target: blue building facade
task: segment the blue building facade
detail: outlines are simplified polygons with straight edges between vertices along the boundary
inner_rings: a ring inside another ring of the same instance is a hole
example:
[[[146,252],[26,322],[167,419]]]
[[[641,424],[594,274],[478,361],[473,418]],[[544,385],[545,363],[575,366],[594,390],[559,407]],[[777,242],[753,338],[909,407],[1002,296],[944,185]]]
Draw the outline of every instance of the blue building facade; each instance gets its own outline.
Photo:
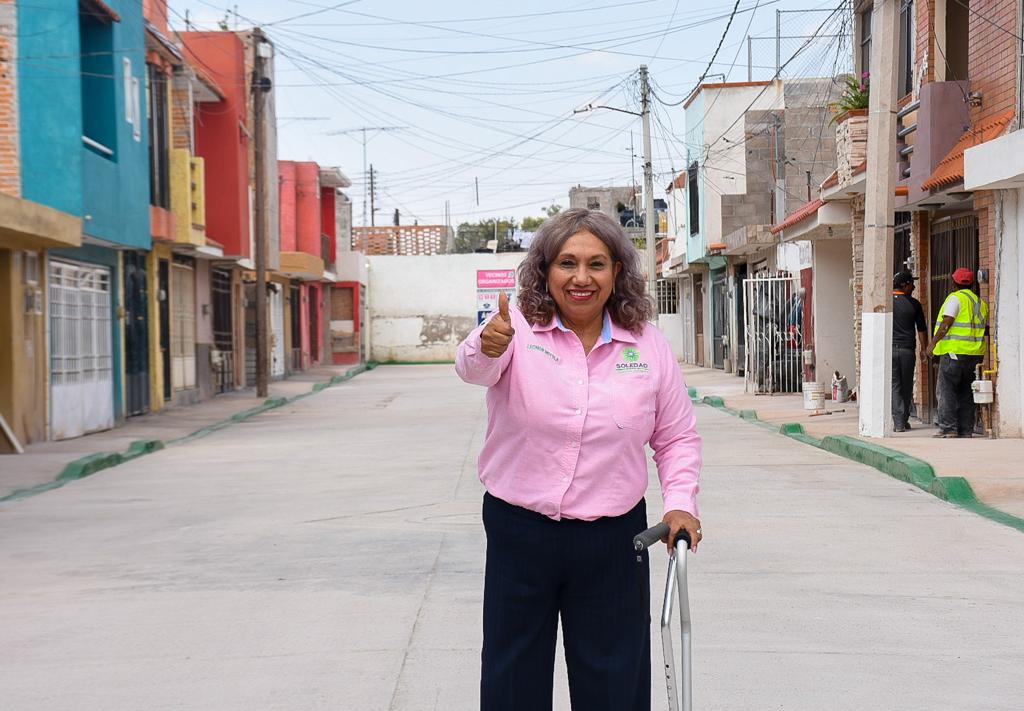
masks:
[[[149,166],[146,100],[145,23],[140,0],[36,0],[18,5],[20,143],[23,197],[82,218],[83,247],[49,250],[47,259],[51,382],[51,435],[58,439],[109,427],[124,416],[123,362],[128,351],[149,346],[136,327],[140,315],[125,311],[124,287],[128,276],[124,268],[151,248],[149,213]]]

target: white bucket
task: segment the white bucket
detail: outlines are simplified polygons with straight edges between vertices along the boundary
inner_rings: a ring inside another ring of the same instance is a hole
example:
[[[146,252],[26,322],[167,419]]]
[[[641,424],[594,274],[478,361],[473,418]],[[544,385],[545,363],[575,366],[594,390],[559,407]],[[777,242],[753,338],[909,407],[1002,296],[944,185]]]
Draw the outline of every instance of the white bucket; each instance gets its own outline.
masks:
[[[815,411],[824,409],[825,405],[825,385],[814,382],[806,382],[802,384],[804,400],[804,409]]]

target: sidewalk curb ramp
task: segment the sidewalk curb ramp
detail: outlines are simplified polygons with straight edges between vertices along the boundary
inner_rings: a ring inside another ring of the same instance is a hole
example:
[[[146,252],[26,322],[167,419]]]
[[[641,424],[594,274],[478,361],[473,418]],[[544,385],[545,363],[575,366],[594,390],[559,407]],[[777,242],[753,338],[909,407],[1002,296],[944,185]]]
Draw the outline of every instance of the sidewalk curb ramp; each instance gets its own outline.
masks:
[[[940,478],[929,463],[901,452],[847,435],[828,435],[820,439],[807,434],[801,423],[785,423],[779,426],[760,420],[754,410],[736,410],[727,406],[721,396],[709,396],[699,397],[696,388],[687,388],[694,403],[704,404],[776,432],[782,435],[842,457],[871,467],[892,477],[910,484],[943,500],[1024,533],[1024,519],[1005,512],[981,502],[966,479],[958,476]]]
[[[232,425],[320,392],[329,387],[345,382],[362,373],[379,367],[377,362],[371,361],[349,369],[343,374],[332,376],[329,380],[314,383],[310,390],[288,398],[282,397],[269,398],[259,405],[233,414],[225,419],[203,427],[188,434],[169,440],[149,439],[133,441],[124,452],[90,454],[68,463],[55,480],[25,489],[20,489],[0,498],[0,504],[23,499],[58,488],[70,482],[81,479],[140,457],[172,446],[189,443]]]

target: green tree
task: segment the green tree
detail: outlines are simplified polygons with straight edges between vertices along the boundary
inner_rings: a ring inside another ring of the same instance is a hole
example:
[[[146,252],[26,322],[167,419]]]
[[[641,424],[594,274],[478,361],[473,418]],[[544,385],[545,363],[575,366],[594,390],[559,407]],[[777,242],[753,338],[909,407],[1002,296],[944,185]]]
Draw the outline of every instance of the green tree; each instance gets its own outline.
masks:
[[[552,204],[548,207],[544,209],[545,217],[527,217],[523,219],[521,227],[524,230],[529,232],[536,231],[545,220],[558,214],[561,212],[562,206],[557,204]]]
[[[461,223],[457,228],[454,243],[454,253],[470,253],[487,248],[487,243],[495,238],[495,219],[489,219],[473,223]],[[497,223],[497,233],[499,241],[498,251],[502,252],[513,251],[520,251],[519,245],[511,240],[511,236],[517,226],[513,219],[499,219]]]

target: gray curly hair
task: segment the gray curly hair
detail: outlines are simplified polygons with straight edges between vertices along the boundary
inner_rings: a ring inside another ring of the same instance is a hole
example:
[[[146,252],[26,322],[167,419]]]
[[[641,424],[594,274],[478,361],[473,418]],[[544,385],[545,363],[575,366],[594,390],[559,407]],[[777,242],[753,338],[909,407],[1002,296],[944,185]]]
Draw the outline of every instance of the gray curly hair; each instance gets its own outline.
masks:
[[[530,324],[547,324],[556,314],[556,305],[547,288],[548,268],[556,260],[566,240],[581,232],[589,232],[602,241],[608,248],[614,262],[620,263],[622,267],[615,281],[614,290],[606,305],[611,317],[618,325],[638,334],[654,314],[653,302],[646,293],[646,286],[638,251],[617,222],[601,211],[573,208],[544,221],[531,244],[527,257],[518,268],[520,289],[517,298],[518,307]]]

